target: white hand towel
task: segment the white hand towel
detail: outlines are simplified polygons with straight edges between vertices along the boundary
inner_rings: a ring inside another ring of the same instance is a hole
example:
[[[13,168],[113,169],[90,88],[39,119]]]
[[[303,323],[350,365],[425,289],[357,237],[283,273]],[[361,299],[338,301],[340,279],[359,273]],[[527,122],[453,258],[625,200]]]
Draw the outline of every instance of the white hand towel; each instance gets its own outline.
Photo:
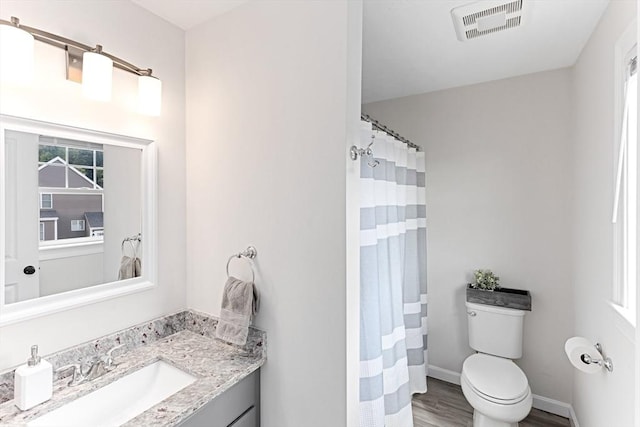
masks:
[[[251,323],[252,317],[257,313],[258,309],[259,299],[257,290],[254,284],[250,282],[245,282],[230,276],[225,285],[221,309],[220,318],[216,330],[216,337],[233,344],[242,345],[246,344],[248,333],[248,328]]]

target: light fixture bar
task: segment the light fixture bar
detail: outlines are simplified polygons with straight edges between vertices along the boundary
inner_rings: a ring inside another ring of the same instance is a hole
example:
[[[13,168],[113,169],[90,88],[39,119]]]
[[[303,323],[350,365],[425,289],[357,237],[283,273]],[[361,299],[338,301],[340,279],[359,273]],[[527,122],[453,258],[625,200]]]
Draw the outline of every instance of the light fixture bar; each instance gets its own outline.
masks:
[[[23,25],[19,23],[19,19],[12,16],[10,21],[0,19],[0,25],[7,25],[17,27],[33,35],[34,39],[52,46],[67,50],[68,45],[84,52],[92,52],[95,48],[65,37],[44,31],[36,28]],[[117,68],[139,76],[146,75],[150,75],[150,70],[146,68],[140,68],[120,58],[103,51],[100,53],[113,61],[113,66]]]
[[[16,35],[22,34],[22,38],[32,43],[30,48],[18,48],[18,42],[13,42],[9,47],[14,46],[13,50],[6,47],[2,50],[14,52],[15,57],[20,53],[29,51],[33,55],[33,41],[36,40],[64,50],[66,55],[66,76],[68,80],[82,84],[83,93],[85,97],[93,100],[105,102],[111,100],[112,76],[114,67],[138,76],[138,111],[146,115],[159,116],[161,111],[162,89],[162,82],[153,75],[150,68],[140,68],[129,62],[103,51],[101,45],[97,44],[93,47],[68,38],[32,27],[22,25],[17,17],[11,17],[10,21],[0,19],[0,28],[5,32]],[[26,70],[21,70],[13,73],[20,76],[27,76]],[[8,71],[3,71],[3,75],[11,76],[9,67]]]

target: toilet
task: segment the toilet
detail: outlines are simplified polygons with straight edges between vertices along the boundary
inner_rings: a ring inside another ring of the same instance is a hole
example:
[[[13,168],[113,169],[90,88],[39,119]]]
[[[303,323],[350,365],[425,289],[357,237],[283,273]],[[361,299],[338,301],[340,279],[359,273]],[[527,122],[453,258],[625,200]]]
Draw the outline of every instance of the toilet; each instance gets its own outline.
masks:
[[[522,357],[523,322],[526,311],[466,302],[469,338],[469,345],[478,352],[470,356],[464,361],[461,376],[462,391],[466,399],[474,409],[473,420],[473,427],[517,427],[519,422],[527,416],[532,406],[532,395],[526,375],[512,360]]]

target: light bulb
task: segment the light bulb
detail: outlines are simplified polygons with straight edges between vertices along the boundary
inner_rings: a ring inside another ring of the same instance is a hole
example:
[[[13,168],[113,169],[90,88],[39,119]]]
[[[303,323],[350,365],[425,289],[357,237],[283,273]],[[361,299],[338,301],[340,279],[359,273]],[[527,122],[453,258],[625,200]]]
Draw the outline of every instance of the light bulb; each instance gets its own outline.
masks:
[[[30,84],[33,78],[34,58],[34,38],[30,33],[15,26],[2,24],[0,27],[0,80],[5,83],[20,85],[25,85]],[[20,23],[16,18],[15,22]]]
[[[138,77],[138,109],[140,113],[153,116],[159,116],[161,111],[162,83],[159,79],[150,75],[142,75]]]
[[[82,77],[82,81],[83,95],[88,98],[99,101],[109,101],[111,98],[113,69],[113,61],[105,55],[100,54],[98,48],[98,52],[86,52],[83,54]]]

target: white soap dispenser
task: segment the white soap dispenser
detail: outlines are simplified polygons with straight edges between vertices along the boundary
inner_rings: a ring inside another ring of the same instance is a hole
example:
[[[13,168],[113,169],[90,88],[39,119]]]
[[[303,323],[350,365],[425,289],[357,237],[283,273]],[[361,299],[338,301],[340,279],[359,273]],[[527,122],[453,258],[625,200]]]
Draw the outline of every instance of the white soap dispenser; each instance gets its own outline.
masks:
[[[53,383],[53,374],[52,365],[45,360],[42,360],[38,354],[38,346],[34,344],[31,348],[31,356],[28,360],[26,365],[22,365],[15,370],[14,383],[14,401],[16,406],[22,410],[26,410],[48,400],[52,397]]]

